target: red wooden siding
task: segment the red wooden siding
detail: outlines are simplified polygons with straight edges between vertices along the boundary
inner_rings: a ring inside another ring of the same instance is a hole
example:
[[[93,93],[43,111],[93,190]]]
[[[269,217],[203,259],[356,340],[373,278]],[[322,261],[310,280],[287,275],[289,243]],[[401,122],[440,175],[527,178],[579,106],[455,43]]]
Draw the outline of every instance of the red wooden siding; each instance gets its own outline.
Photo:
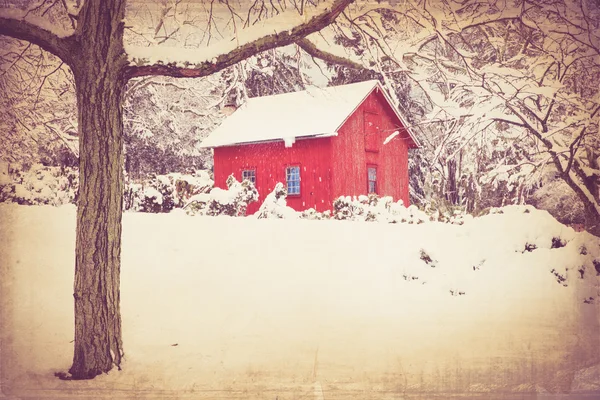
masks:
[[[299,211],[312,208],[322,212],[331,208],[331,191],[329,183],[330,169],[330,138],[311,139],[297,140],[291,148],[286,148],[283,142],[276,142],[220,147],[214,148],[214,168],[215,186],[226,189],[226,178],[233,173],[237,179],[241,180],[242,169],[256,169],[256,186],[260,197],[258,203],[249,204],[248,214],[252,214],[257,211],[267,195],[273,190],[277,182],[286,183],[286,167],[296,165],[300,166],[300,196],[288,196],[287,205]]]
[[[409,137],[382,94],[374,91],[365,100],[345,123],[339,131],[339,135],[332,138],[332,164],[333,168],[332,187],[332,193],[334,198],[344,195],[356,196],[367,193],[368,188],[367,175],[367,165],[377,166],[377,193],[381,196],[391,196],[396,200],[402,199],[405,205],[409,205],[408,176],[408,148],[407,141]],[[386,138],[399,128],[400,134],[385,145],[383,143]]]
[[[286,183],[286,167],[296,165],[300,166],[300,195],[288,196],[287,201],[288,205],[298,211],[313,208],[319,211],[332,210],[332,200],[343,195],[357,196],[368,193],[367,166],[375,166],[377,170],[377,193],[381,196],[392,196],[395,201],[402,199],[405,205],[409,205],[408,174],[408,148],[409,136],[382,93],[374,90],[346,121],[335,137],[312,139],[299,139],[289,148],[285,147],[283,141],[218,147],[214,149],[214,166],[215,186],[226,189],[226,179],[232,173],[241,181],[243,169],[254,169],[256,173],[256,184],[260,197],[259,202],[251,204],[248,209],[248,214],[255,213],[266,197],[273,189],[277,182]],[[384,140],[396,130],[400,130],[400,134],[384,145]]]

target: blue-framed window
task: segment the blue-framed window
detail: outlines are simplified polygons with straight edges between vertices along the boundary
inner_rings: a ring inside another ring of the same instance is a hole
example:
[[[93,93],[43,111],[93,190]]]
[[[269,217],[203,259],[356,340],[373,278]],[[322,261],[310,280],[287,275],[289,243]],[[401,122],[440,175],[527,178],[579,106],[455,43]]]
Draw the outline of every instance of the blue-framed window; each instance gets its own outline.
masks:
[[[286,179],[288,195],[300,195],[300,166],[290,166],[286,168]]]
[[[248,180],[254,184],[256,183],[256,170],[254,169],[245,169],[247,170],[242,170],[242,181],[244,180]]]

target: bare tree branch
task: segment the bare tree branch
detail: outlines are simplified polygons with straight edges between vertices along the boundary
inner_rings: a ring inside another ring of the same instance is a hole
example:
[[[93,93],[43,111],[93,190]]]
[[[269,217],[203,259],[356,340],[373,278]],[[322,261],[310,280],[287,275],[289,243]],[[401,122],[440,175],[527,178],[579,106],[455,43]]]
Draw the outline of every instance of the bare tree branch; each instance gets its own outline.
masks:
[[[206,61],[192,68],[179,67],[173,64],[166,65],[160,64],[141,66],[125,66],[124,74],[127,80],[135,77],[151,75],[161,75],[175,77],[203,77],[224,69],[258,53],[278,47],[286,46],[294,43],[313,33],[317,32],[333,22],[338,16],[353,0],[336,0],[330,7],[320,14],[313,17],[306,22],[295,27],[289,31],[285,31],[268,35],[238,47],[229,53],[220,55],[211,61]]]
[[[363,65],[353,61],[347,58],[338,56],[328,52],[319,49],[309,40],[304,38],[297,41],[296,44],[303,50],[310,55],[333,64],[338,64],[350,68],[362,70],[368,70]]]
[[[68,65],[71,65],[73,50],[76,44],[75,36],[70,36],[61,38],[49,31],[28,22],[11,18],[0,17],[0,34],[18,39],[27,41],[55,55]]]

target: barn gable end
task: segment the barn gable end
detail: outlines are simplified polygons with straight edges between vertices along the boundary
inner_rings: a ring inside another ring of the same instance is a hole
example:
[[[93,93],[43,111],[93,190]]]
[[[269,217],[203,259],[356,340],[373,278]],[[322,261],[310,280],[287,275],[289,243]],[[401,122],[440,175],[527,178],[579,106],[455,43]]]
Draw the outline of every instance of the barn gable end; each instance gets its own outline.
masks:
[[[306,91],[251,100],[246,108],[236,111],[203,143],[203,147],[214,147],[214,169],[216,186],[224,188],[227,177],[232,174],[239,180],[249,176],[254,180],[262,202],[278,181],[290,187],[287,204],[298,211],[313,208],[319,211],[331,210],[333,200],[342,195],[361,195],[373,191],[380,195],[391,196],[396,200],[401,199],[408,205],[408,149],[418,147],[418,142],[404,124],[402,119],[377,81],[369,81],[311,92]],[[249,215],[257,211],[259,206],[253,203],[248,210]]]

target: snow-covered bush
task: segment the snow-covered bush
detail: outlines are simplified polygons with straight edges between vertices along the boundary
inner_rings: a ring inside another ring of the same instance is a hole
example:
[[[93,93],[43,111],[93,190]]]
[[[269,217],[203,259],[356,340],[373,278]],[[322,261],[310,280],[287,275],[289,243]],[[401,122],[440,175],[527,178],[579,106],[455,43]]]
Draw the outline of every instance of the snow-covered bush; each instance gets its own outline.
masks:
[[[37,164],[25,171],[17,167],[3,169],[2,175],[0,179],[0,202],[14,202],[19,204],[32,205],[52,205],[56,206],[76,202],[78,190],[78,174],[77,170],[67,167],[62,168],[56,167],[49,167]]]
[[[163,212],[169,212],[175,207],[174,196],[174,185],[168,184],[171,183],[162,176],[152,176],[149,180],[138,183],[133,182],[128,184],[124,192],[124,209],[127,210],[156,213]]]
[[[339,220],[354,220],[375,221],[379,221],[382,219],[382,215],[388,212],[391,198],[385,197],[380,199],[376,194],[370,194],[367,196],[362,195],[357,197],[343,196],[336,199],[333,204],[332,218]]]
[[[209,174],[209,172],[205,170],[197,170],[194,174],[190,175],[172,174],[168,174],[171,176],[176,176],[175,183],[177,206],[182,207],[186,204],[192,196],[202,193],[208,193],[214,187],[214,182]]]
[[[76,168],[44,166],[37,163],[27,170],[16,166],[3,164],[0,168],[0,202],[12,202],[28,205],[51,205],[76,204],[80,176]],[[209,191],[213,186],[213,182],[208,172],[203,170],[199,170],[187,175],[175,173],[164,175],[155,175],[143,181],[135,182],[126,180],[124,192],[124,209],[133,211],[152,212],[168,212],[174,208],[183,207],[192,196]]]
[[[319,212],[312,208],[307,209],[301,212],[300,217],[302,219],[315,220],[319,220],[330,219],[331,217],[331,211],[329,210],[324,211],[323,213]]]
[[[425,213],[413,205],[405,207],[402,201],[394,202],[392,198],[387,196],[381,198],[375,194],[370,194],[367,196],[362,195],[357,197],[343,196],[335,200],[333,204],[332,218],[339,220],[368,221],[394,223],[413,223],[417,224],[425,222],[431,219]]]
[[[419,208],[429,216],[429,221],[437,221],[439,222],[456,224],[460,225],[473,217],[466,211],[466,207],[453,205],[450,202],[431,199],[420,204]]]
[[[281,182],[278,182],[275,186],[274,190],[266,197],[258,212],[256,213],[256,217],[260,219],[269,218],[276,218],[280,219],[284,218],[288,219],[299,218],[300,214],[287,205],[286,199],[287,195],[287,190]]]
[[[248,180],[241,182],[237,181],[233,175],[230,175],[226,182],[228,189],[215,188],[208,192],[197,194],[191,197],[185,207],[186,213],[190,215],[207,215],[214,216],[218,215],[239,216],[245,216],[248,204],[258,200],[258,192],[253,183]]]
[[[319,212],[311,208],[299,213],[287,206],[286,201],[287,193],[284,184],[278,183],[273,191],[266,198],[257,214],[257,218],[297,218],[313,220],[321,220],[328,219],[393,223],[401,223],[418,224],[432,220],[462,224],[469,216],[462,212],[455,211],[453,215],[440,219],[438,215],[429,215],[414,205],[405,207],[402,201],[394,202],[392,196],[380,197],[375,194],[356,196],[341,196],[334,201],[332,211]]]
[[[127,184],[124,194],[124,208],[127,210],[158,213],[159,212],[168,212],[175,208],[182,208],[188,201],[192,197],[199,194],[206,193],[213,187],[213,182],[207,171],[199,170],[190,175],[185,175],[177,173],[172,173],[164,175],[153,175],[148,179],[139,183],[131,182]]]
[[[365,215],[364,204],[355,198],[348,196],[343,196],[336,199],[333,203],[332,218],[338,220],[356,220],[360,216]],[[366,218],[362,218],[363,220]]]

